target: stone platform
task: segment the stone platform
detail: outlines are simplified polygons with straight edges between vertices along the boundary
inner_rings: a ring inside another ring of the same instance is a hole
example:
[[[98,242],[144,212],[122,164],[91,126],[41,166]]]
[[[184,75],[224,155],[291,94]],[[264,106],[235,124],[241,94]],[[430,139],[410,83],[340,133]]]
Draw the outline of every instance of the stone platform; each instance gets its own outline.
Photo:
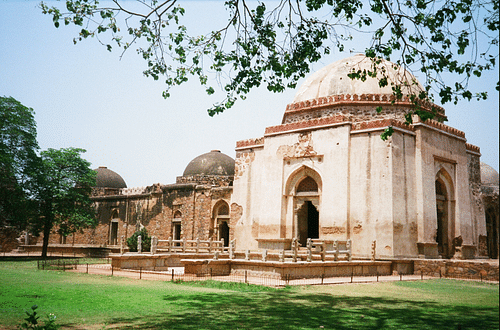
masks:
[[[124,269],[166,270],[170,267],[184,267],[184,274],[209,274],[226,275],[246,272],[258,274],[264,274],[275,277],[304,278],[360,275],[390,275],[394,273],[413,274],[413,261],[409,260],[375,261],[362,260],[350,261],[314,261],[310,262],[302,261],[288,261],[284,262],[236,259],[230,259],[223,255],[217,260],[213,260],[213,254],[208,253],[204,254],[159,254],[155,255],[147,254],[135,254],[130,253],[122,255],[111,255],[113,267]]]
[[[213,259],[213,253],[180,253],[158,254],[152,255],[148,253],[128,253],[124,254],[114,254],[110,255],[112,262],[112,266],[116,268],[127,269],[138,269],[142,268],[144,270],[166,270],[170,267],[183,267],[182,259],[187,259],[208,260]]]
[[[263,274],[273,277],[294,279],[301,278],[311,278],[344,276],[391,275],[395,268],[399,268],[402,273],[413,273],[413,265],[411,262],[407,263],[396,263],[392,261],[319,261],[306,262],[302,261],[294,262],[290,261],[282,262],[247,260],[216,260],[182,259],[181,261],[184,266],[184,272],[187,274],[205,274],[210,273],[221,275],[237,274],[246,272],[250,275],[257,274],[261,275]]]

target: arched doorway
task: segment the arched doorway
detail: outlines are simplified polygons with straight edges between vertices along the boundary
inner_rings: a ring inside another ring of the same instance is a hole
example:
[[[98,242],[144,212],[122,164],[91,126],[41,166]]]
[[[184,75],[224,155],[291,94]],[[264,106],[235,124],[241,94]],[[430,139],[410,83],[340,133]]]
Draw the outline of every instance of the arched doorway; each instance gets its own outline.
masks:
[[[439,255],[444,258],[449,258],[453,256],[454,252],[454,247],[452,243],[452,240],[454,232],[454,193],[452,180],[448,173],[442,168],[437,174],[435,184],[436,208],[436,231],[435,238],[437,245]]]
[[[214,232],[213,235],[219,240],[223,239],[225,247],[229,246],[230,234],[230,228],[229,223],[230,219],[229,210],[229,205],[225,201],[221,200],[214,206],[213,213]]]
[[[447,233],[448,221],[448,210],[446,188],[443,182],[439,179],[435,181],[436,197],[437,223],[436,237],[436,241],[438,244],[438,251],[439,255],[446,257],[447,253],[448,245]]]
[[[172,236],[173,240],[180,240],[182,236],[181,234],[182,232],[182,214],[179,210],[174,213],[174,217],[172,223]],[[176,243],[176,245],[180,245],[180,243]]]
[[[306,176],[299,181],[295,190],[295,198],[297,207],[296,218],[296,237],[301,245],[302,246],[306,246],[307,240],[309,238],[319,238],[319,213],[318,209],[319,203],[318,183],[310,176]]]
[[[116,210],[112,212],[110,226],[110,235],[109,244],[112,245],[117,245],[118,243],[118,232],[119,220],[118,213]]]
[[[498,242],[497,229],[495,213],[493,208],[488,208],[485,215],[486,217],[487,242],[488,256],[493,259],[498,258]]]

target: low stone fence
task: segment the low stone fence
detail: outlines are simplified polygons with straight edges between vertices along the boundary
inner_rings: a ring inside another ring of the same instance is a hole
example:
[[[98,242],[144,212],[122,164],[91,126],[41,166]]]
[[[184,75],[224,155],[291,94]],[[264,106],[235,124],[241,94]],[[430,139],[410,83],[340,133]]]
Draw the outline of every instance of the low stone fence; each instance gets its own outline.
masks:
[[[307,238],[306,250],[298,248],[301,246],[300,245],[295,237],[291,243],[291,250],[270,250],[264,249],[258,252],[254,252],[250,250],[246,250],[243,252],[234,252],[234,241],[232,241],[229,247],[229,259],[259,260],[264,262],[269,261],[275,261],[284,262],[286,259],[294,262],[301,261],[304,257],[306,262],[311,262],[317,260],[325,261],[326,256],[332,256],[334,261],[338,261],[340,256],[345,257],[344,259],[350,261],[352,257],[351,240],[343,241],[335,240],[330,244],[325,240]]]
[[[446,260],[424,259],[414,260],[414,274],[423,274],[436,277],[459,278],[463,278],[478,279],[490,281],[499,281],[499,267],[498,262],[496,263],[489,262],[478,260]]]
[[[174,240],[170,237],[169,239],[165,240],[160,240],[156,237],[154,235],[151,239],[151,254],[155,254],[159,252],[165,252],[169,253],[173,252],[188,253],[221,253],[226,251],[229,249],[224,247],[224,241],[222,238],[220,241],[208,240],[200,240],[199,238],[195,240],[189,240],[185,239],[179,240]]]

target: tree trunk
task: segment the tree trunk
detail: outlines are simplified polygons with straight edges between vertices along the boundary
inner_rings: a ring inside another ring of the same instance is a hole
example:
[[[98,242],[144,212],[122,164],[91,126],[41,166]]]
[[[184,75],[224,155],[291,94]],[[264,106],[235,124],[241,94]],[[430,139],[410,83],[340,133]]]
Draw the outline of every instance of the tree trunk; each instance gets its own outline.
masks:
[[[50,231],[51,231],[53,222],[52,221],[51,214],[46,214],[44,223],[43,232],[43,238],[42,253],[41,257],[42,259],[46,259],[47,257],[47,253],[49,241]]]

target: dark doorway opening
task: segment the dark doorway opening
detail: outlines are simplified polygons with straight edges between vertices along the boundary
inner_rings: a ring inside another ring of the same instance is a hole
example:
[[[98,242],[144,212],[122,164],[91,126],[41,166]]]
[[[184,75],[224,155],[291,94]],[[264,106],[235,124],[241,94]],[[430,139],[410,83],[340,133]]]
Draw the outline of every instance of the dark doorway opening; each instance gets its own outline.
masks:
[[[306,201],[301,208],[298,213],[298,239],[301,246],[306,246],[308,237],[312,239],[319,238],[319,212],[311,201]]]
[[[489,258],[495,259],[498,258],[498,241],[496,221],[494,212],[491,208],[486,211],[486,220],[487,238],[487,242],[488,254]]]
[[[117,245],[118,229],[118,222],[111,222],[111,230],[110,241],[110,245]]]
[[[450,253],[448,238],[448,196],[445,184],[440,180],[436,180],[435,184],[436,194],[436,204],[437,220],[436,241],[438,245],[438,252],[442,257],[446,258],[450,257],[449,253]]]
[[[219,225],[219,239],[224,239],[224,246],[227,247],[229,246],[229,227],[226,221],[222,221]]]
[[[181,238],[181,224],[179,223],[175,223],[173,226],[173,239],[176,240],[180,240]],[[179,247],[180,243],[175,243],[177,247],[178,245]]]

